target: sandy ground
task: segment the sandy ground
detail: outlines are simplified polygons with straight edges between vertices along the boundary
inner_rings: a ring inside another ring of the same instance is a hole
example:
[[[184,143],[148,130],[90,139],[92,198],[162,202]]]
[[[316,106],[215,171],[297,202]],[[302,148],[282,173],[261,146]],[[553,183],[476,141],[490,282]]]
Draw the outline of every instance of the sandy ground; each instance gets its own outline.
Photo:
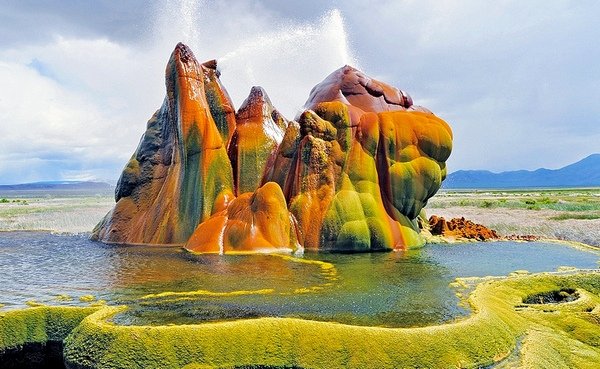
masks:
[[[428,216],[437,215],[449,219],[456,217],[464,217],[487,227],[495,230],[501,235],[534,235],[549,238],[580,242],[600,247],[600,219],[588,220],[573,219],[559,220],[548,219],[563,213],[558,211],[548,210],[532,210],[497,208],[493,209],[486,209],[464,206],[444,208],[427,207],[426,211]]]

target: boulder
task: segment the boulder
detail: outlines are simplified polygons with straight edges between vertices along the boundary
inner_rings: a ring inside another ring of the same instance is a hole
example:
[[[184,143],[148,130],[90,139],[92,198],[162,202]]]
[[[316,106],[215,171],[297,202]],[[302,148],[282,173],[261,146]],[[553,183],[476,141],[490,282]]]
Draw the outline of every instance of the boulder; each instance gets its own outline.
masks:
[[[466,239],[482,241],[498,239],[500,238],[496,232],[480,224],[475,223],[462,217],[460,218],[454,218],[448,221],[444,218],[433,215],[429,218],[429,225],[431,234],[457,239]]]

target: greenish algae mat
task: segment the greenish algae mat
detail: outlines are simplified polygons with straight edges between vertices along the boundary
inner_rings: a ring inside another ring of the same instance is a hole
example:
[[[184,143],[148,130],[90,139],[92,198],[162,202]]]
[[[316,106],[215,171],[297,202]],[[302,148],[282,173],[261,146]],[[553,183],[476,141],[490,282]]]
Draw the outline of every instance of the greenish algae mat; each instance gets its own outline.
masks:
[[[86,308],[60,307],[39,307],[0,313],[0,346],[4,350],[30,342],[65,339],[64,358],[69,368],[185,368],[285,367],[326,368],[340,367],[371,368],[401,367],[422,368],[520,367],[529,368],[596,368],[600,362],[600,274],[596,271],[527,275],[517,273],[505,278],[462,278],[454,283],[467,292],[475,285],[467,300],[473,310],[473,315],[448,324],[414,328],[392,328],[357,326],[288,318],[263,318],[191,325],[151,326],[123,326],[112,323],[110,318],[127,308],[110,306]],[[576,299],[566,302],[546,301],[545,296],[560,296],[569,290]],[[544,303],[525,304],[537,300]]]
[[[4,369],[13,368],[55,368],[62,363],[63,341],[83,319],[99,309],[99,307],[68,307],[37,306],[30,308],[0,312],[0,367]]]

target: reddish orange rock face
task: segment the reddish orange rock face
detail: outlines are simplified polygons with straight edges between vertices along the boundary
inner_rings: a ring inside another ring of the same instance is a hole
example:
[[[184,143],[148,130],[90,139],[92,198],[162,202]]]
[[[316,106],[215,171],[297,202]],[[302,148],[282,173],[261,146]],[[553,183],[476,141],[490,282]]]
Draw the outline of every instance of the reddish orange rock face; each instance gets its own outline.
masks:
[[[269,182],[252,193],[245,193],[232,200],[225,209],[199,225],[188,241],[185,247],[191,251],[205,253],[248,252],[290,252],[296,250],[297,246],[296,230],[294,224],[293,219],[287,209],[286,201],[280,188],[276,183]]]
[[[409,108],[413,105],[411,97],[405,92],[384,83],[371,78],[351,66],[346,66],[333,72],[322,82],[313,88],[306,106],[310,108],[321,102],[334,101],[339,101],[367,112],[378,112],[396,110],[404,110]]]
[[[472,239],[480,241],[492,240],[500,238],[495,231],[484,226],[473,222],[464,218],[454,218],[447,222],[444,218],[433,215],[429,219],[430,230],[433,235],[440,235],[446,237],[458,239]]]
[[[183,244],[192,251],[213,253],[294,251],[299,248],[340,252],[359,252],[402,249],[422,244],[415,218],[439,188],[446,175],[445,163],[452,149],[452,134],[448,125],[425,108],[414,106],[408,93],[371,78],[348,65],[334,72],[312,90],[304,111],[293,121],[287,121],[272,105],[265,91],[259,87],[253,87],[249,96],[236,113],[229,95],[220,82],[215,60],[200,65],[186,46],[178,44],[167,66],[167,97],[163,105],[150,121],[138,148],[124,170],[116,190],[117,205],[95,229],[93,237],[105,242],[157,244]]]
[[[135,244],[184,244],[197,226],[212,214],[215,201],[218,197],[233,193],[232,173],[224,142],[212,116],[206,99],[204,87],[205,69],[196,60],[191,50],[182,44],[178,44],[171,56],[166,69],[167,98],[161,108],[148,123],[148,127],[136,151],[123,172],[117,186],[115,207],[94,230],[93,237],[103,242]]]

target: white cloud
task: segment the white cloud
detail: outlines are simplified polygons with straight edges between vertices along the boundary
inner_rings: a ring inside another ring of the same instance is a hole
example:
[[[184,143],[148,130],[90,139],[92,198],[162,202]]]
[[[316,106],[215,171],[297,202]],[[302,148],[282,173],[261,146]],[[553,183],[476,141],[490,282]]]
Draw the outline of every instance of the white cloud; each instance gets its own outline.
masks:
[[[600,6],[587,2],[503,1],[499,2],[463,1],[381,1],[374,7],[359,1],[348,0],[343,6],[361,61],[366,68],[365,72],[385,75],[388,82],[409,92],[417,104],[423,104],[450,123],[455,133],[454,149],[449,162],[449,170],[478,168],[497,170],[528,169],[565,165],[600,150],[597,138],[600,134],[600,91],[597,87],[600,83],[600,47],[596,23]]]
[[[219,59],[223,82],[238,107],[254,84],[264,86],[276,107],[290,119],[305,101],[312,86],[344,63],[356,64],[356,55],[365,72],[409,92],[417,103],[425,105],[452,125],[455,132],[455,148],[449,163],[450,170],[473,168],[501,170],[563,165],[600,150],[600,104],[600,63],[600,47],[596,23],[597,6],[584,2],[503,1],[494,3],[474,1],[380,1],[376,3],[353,0],[338,2],[341,13],[315,14],[310,22],[299,22],[296,13],[300,3],[278,3],[276,12],[262,1],[197,2],[190,0],[167,0],[155,3],[154,19],[135,19],[147,31],[143,39],[121,41],[102,36],[101,21],[93,31],[76,32],[85,14],[74,12],[79,21],[47,31],[55,37],[11,43],[12,48],[0,50],[0,138],[0,182],[65,178],[78,171],[101,178],[115,179],[136,146],[147,120],[160,105],[164,96],[164,67],[175,44],[181,40],[191,46],[199,60]]]
[[[223,81],[237,107],[241,104],[253,85],[261,85],[267,90],[277,108],[291,119],[305,101],[311,88],[333,70],[352,60],[345,36],[341,15],[337,12],[327,13],[310,24],[292,23],[279,19],[258,5],[243,3],[203,5],[197,9],[184,1],[170,3],[166,11],[159,12],[151,41],[132,46],[104,38],[94,39],[58,36],[46,44],[23,44],[11,49],[0,51],[0,80],[4,81],[0,95],[0,135],[6,139],[0,150],[0,182],[76,178],[75,172],[80,171],[86,177],[115,179],[135,148],[147,120],[160,105],[164,96],[164,68],[171,52],[177,41],[184,41],[191,46],[200,61],[219,58]],[[222,21],[223,12],[227,13],[227,22]]]
[[[115,166],[115,160],[125,162],[143,130],[144,124],[162,99],[162,93],[152,93],[148,86],[147,69],[141,60],[137,60],[132,51],[107,40],[88,40],[57,38],[52,43],[9,50],[0,54],[0,78],[3,82],[3,87],[0,91],[0,134],[5,139],[0,149],[0,177],[3,182],[20,181],[21,176],[34,180],[55,179],[46,176],[60,176],[61,170],[68,167],[79,169],[90,167],[101,175],[107,175],[107,164],[114,174],[121,165]],[[14,170],[14,160],[19,160],[21,167],[17,174]],[[40,172],[38,163],[45,163],[49,167]],[[34,59],[38,68],[29,66]],[[39,73],[40,64],[47,73]],[[157,84],[154,90],[159,90],[161,86]]]

